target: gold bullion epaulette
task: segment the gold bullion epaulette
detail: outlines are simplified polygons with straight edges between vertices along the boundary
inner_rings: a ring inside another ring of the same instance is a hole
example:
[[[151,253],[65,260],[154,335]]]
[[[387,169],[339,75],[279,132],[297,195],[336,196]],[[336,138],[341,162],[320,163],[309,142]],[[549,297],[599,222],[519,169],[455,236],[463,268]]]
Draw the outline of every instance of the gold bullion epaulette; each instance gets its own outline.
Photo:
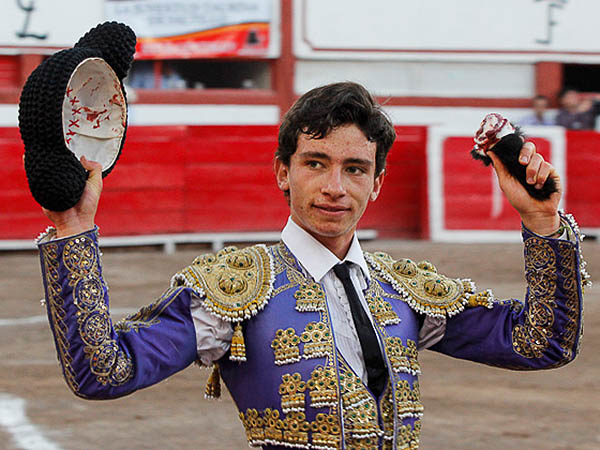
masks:
[[[493,293],[488,290],[476,293],[475,284],[469,279],[451,279],[438,273],[434,265],[427,261],[415,262],[409,259],[394,260],[390,255],[382,252],[365,253],[365,258],[378,275],[393,286],[396,291],[400,294],[411,308],[417,312],[431,316],[444,317],[449,317],[459,313],[466,307],[483,306],[491,308],[493,303]]]
[[[230,350],[230,360],[241,361],[246,361],[244,338],[242,332],[241,322],[252,317],[265,307],[273,293],[274,273],[271,258],[265,245],[259,244],[239,250],[235,247],[227,247],[215,254],[207,254],[197,257],[192,264],[174,275],[172,281],[172,286],[185,286],[194,290],[201,300],[204,308],[219,318],[236,324],[234,330]]]
[[[267,304],[272,292],[274,277],[271,259],[266,246],[259,244],[239,250],[235,247],[227,247],[214,254],[207,254],[197,257],[192,264],[174,275],[171,285],[190,287],[204,300],[203,306],[219,318],[231,322],[240,322],[253,316]]]

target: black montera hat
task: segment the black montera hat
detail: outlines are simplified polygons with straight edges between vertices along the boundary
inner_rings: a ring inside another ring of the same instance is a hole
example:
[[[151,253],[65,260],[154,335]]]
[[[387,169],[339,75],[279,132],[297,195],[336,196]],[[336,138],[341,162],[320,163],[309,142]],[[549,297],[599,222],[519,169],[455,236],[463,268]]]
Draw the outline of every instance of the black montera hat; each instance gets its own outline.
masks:
[[[103,178],[110,173],[120,155],[125,139],[127,124],[127,103],[122,81],[130,68],[135,51],[136,37],[133,31],[126,25],[114,22],[107,22],[97,26],[86,33],[73,48],[60,51],[48,58],[34,70],[28,79],[21,94],[19,106],[19,127],[25,150],[25,168],[30,190],[36,201],[49,210],[63,211],[72,207],[78,202],[83,192],[88,174],[79,161],[80,156],[102,163]]]

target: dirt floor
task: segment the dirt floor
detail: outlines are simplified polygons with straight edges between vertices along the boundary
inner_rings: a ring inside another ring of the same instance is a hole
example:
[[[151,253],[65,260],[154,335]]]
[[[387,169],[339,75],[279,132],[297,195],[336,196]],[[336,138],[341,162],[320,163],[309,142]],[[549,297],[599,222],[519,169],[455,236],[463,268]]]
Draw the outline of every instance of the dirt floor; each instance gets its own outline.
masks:
[[[230,397],[214,402],[203,399],[203,387],[209,372],[193,366],[155,386],[122,399],[102,402],[80,400],[71,394],[61,377],[49,328],[39,303],[42,293],[39,264],[36,253],[0,253],[0,449],[20,448],[58,450],[103,449],[247,449],[242,427]],[[423,373],[421,380],[422,400],[425,406],[421,449],[557,449],[600,449],[600,332],[596,325],[600,320],[600,287],[599,283],[586,291],[585,336],[581,353],[575,362],[561,369],[543,372],[512,372],[456,360],[426,351],[420,357]],[[432,260],[441,272],[454,277],[471,277],[480,288],[491,287],[498,298],[523,297],[522,250],[520,245],[452,245],[413,241],[380,241],[364,243],[367,250],[383,249],[395,256]],[[106,251],[104,256],[105,276],[111,288],[111,307],[116,318],[155,299],[168,284],[171,274],[190,262],[197,253],[204,252],[199,248],[186,248],[169,257],[155,249],[128,251]],[[584,253],[592,276],[600,274],[600,243],[585,242]],[[24,400],[25,416],[18,417],[19,398]]]

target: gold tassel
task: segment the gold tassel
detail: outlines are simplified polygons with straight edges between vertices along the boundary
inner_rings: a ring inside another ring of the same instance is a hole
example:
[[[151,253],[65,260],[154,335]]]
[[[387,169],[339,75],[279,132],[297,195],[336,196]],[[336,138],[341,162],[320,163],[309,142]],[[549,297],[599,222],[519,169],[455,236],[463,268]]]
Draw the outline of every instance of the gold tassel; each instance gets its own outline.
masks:
[[[216,399],[220,398],[221,394],[221,390],[220,375],[218,364],[214,362],[213,369],[207,381],[205,388],[205,398],[210,399]]]
[[[237,323],[234,329],[234,332],[232,338],[230,350],[230,360],[235,361],[242,362],[246,362],[246,355],[244,338],[241,324]]]

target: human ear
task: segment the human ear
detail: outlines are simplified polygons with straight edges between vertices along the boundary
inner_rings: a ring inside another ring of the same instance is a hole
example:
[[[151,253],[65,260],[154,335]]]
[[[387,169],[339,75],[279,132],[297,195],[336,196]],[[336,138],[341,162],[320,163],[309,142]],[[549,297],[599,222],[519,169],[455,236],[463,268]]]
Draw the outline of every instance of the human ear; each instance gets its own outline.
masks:
[[[370,200],[374,202],[377,198],[380,192],[385,176],[385,171],[382,171],[375,179],[373,189],[370,195]]]
[[[275,158],[274,163],[274,171],[276,176],[277,184],[279,189],[284,192],[289,190],[289,167],[285,164],[278,158]]]

